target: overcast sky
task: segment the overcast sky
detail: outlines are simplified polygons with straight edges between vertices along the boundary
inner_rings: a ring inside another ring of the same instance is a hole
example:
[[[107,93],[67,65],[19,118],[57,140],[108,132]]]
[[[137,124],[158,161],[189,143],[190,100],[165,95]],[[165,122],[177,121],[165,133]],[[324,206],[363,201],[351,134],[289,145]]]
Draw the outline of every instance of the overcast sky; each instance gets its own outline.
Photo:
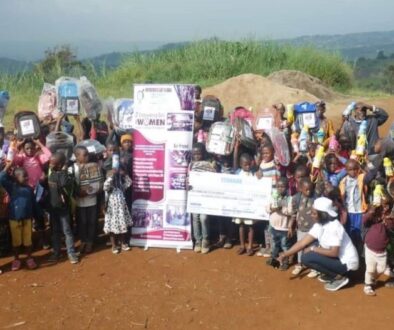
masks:
[[[80,43],[87,40],[98,42],[139,42],[143,41],[166,42],[192,40],[215,36],[228,39],[247,37],[262,38],[288,38],[303,35],[328,34],[390,30],[394,30],[394,1],[382,0],[276,0],[270,1],[260,0],[50,0],[0,0],[0,40],[10,43],[30,41],[42,44]]]

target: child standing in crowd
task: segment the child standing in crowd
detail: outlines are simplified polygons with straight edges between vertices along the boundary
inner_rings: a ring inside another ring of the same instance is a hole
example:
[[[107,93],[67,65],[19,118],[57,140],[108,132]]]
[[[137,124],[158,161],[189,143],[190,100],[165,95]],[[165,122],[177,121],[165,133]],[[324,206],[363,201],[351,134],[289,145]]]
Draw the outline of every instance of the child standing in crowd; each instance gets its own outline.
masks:
[[[303,178],[300,182],[300,190],[292,199],[292,206],[293,214],[291,224],[290,223],[291,228],[297,228],[297,241],[301,241],[308,233],[308,231],[312,228],[313,224],[313,220],[311,214],[313,203],[315,199],[314,196],[314,188],[313,184],[309,178]],[[302,250],[298,254],[298,263],[295,267],[292,272],[293,275],[298,275],[306,268],[301,265]],[[308,275],[308,277],[314,277],[318,276],[318,273],[312,270]]]
[[[325,167],[322,171],[322,175],[324,180],[330,182],[334,187],[338,187],[340,182],[346,175],[346,170],[345,168],[341,168],[340,165],[337,155],[334,153],[328,153],[324,159]],[[348,160],[344,158],[339,159],[341,160],[342,164],[345,164]]]
[[[26,171],[28,175],[28,183],[35,193],[37,201],[37,205],[34,216],[34,229],[40,233],[41,244],[45,247],[47,246],[44,235],[45,225],[45,219],[43,207],[41,203],[43,196],[43,191],[42,184],[45,177],[44,167],[48,164],[51,154],[50,150],[42,144],[40,140],[22,140],[17,143],[17,148],[19,152],[14,151],[13,165],[23,167]]]
[[[34,269],[38,267],[32,256],[32,220],[36,206],[36,202],[33,190],[28,184],[28,175],[25,169],[21,167],[14,170],[14,180],[8,173],[13,163],[9,162],[0,174],[0,185],[6,190],[10,197],[10,218],[9,222],[10,226],[12,241],[12,245],[14,253],[14,259],[11,266],[12,271],[16,271],[20,269],[22,265],[19,257],[20,255],[22,246],[24,246],[27,256],[26,264],[29,269]]]
[[[350,159],[346,165],[346,170],[347,174],[341,181],[339,186],[341,193],[342,200],[344,201],[347,212],[348,212],[346,225],[346,229],[353,243],[356,247],[360,256],[362,252],[362,239],[361,235],[362,229],[362,216],[367,210],[367,201],[366,197],[367,191],[367,183],[365,179],[365,174],[361,172],[360,165],[356,160]]]
[[[253,250],[254,232],[254,225],[255,221],[250,219],[236,218],[232,221],[238,225],[239,225],[239,233],[240,247],[237,252],[239,256],[246,253],[247,256],[253,256],[254,252]],[[252,157],[246,153],[242,153],[239,160],[240,168],[234,173],[237,175],[247,177],[255,175],[252,171]],[[248,244],[246,247],[245,236],[245,227],[249,228],[248,229]]]
[[[363,216],[362,220],[366,228],[364,251],[365,251],[365,260],[366,266],[365,279],[364,294],[372,296],[376,295],[374,290],[375,280],[375,274],[382,274],[386,269],[390,270],[387,265],[387,254],[386,249],[389,243],[388,230],[392,230],[391,225],[393,224],[391,210],[393,206],[392,199],[388,196],[384,196],[381,201],[381,205],[374,206],[370,206],[369,210]]]
[[[270,220],[270,231],[273,243],[271,258],[267,260],[267,264],[271,265],[273,260],[277,258],[280,252],[288,250],[290,243],[289,239],[293,236],[294,232],[292,226],[291,228],[290,223],[292,212],[292,198],[288,194],[288,180],[284,177],[280,177],[277,183],[278,198],[273,198],[269,206]],[[281,270],[287,270],[289,267],[288,259],[285,259],[283,263],[279,266]]]
[[[117,254],[122,250],[125,251],[131,250],[130,249],[125,236],[132,224],[132,221],[130,213],[128,209],[125,197],[125,192],[132,184],[130,177],[125,172],[123,168],[116,163],[116,159],[113,163],[113,170],[108,172],[106,180],[104,184],[104,190],[106,194],[106,208],[105,217],[104,232],[110,236],[112,248],[112,253]]]
[[[50,218],[52,237],[53,254],[49,259],[50,262],[57,262],[61,256],[61,235],[64,233],[67,252],[70,263],[75,264],[79,261],[75,252],[73,235],[71,225],[70,213],[71,205],[73,179],[68,173],[65,166],[67,160],[65,156],[62,152],[57,152],[51,156],[50,163],[50,167],[48,175],[48,183],[50,214]]]
[[[210,251],[209,240],[209,217],[204,214],[198,214],[192,213],[192,222],[193,234],[195,242],[194,248],[194,252],[199,253],[205,254]],[[193,144],[192,151],[192,161],[189,166],[189,170],[193,171],[198,163],[205,161],[205,148],[204,144],[198,142]]]
[[[80,190],[81,173],[88,162],[88,150],[82,146],[77,146],[75,150],[76,163],[68,169],[69,171],[74,177],[76,188],[76,213],[78,228],[78,233],[81,241],[80,252],[92,253],[92,251],[95,238],[98,219],[97,194],[89,195],[84,191]]]
[[[262,146],[261,151],[261,160],[258,171],[256,174],[257,178],[260,179],[263,177],[272,179],[272,194],[276,194],[276,188],[277,182],[280,176],[280,173],[275,162],[274,157],[274,149],[271,144],[267,144]],[[269,230],[269,223],[267,222],[264,230],[264,234],[265,248],[261,248],[257,255],[257,256],[270,257],[271,255],[271,236]]]

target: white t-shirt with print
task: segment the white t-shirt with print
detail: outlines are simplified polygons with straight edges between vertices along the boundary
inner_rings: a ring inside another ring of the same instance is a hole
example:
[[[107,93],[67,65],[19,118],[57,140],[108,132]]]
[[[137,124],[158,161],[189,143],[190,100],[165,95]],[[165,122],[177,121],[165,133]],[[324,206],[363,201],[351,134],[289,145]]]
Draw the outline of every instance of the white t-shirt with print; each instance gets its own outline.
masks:
[[[319,244],[322,248],[328,249],[334,246],[339,246],[339,255],[338,257],[342,263],[346,265],[348,270],[357,270],[359,266],[359,259],[358,254],[356,249],[352,243],[350,238],[346,232],[342,224],[338,220],[334,220],[324,224],[324,225],[316,223],[312,227],[309,232],[309,236],[310,235],[318,240]]]

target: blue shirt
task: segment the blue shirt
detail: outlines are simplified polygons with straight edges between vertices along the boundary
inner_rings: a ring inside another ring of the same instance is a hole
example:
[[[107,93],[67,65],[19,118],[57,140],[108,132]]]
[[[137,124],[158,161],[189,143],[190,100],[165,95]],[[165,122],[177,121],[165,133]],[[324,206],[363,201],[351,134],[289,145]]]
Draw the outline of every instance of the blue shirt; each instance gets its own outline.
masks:
[[[10,203],[9,207],[10,211],[10,215],[9,216],[11,220],[18,220],[29,219],[33,218],[36,203],[33,189],[28,186],[21,185],[16,182],[5,172],[0,172],[0,185],[6,190],[10,197]]]

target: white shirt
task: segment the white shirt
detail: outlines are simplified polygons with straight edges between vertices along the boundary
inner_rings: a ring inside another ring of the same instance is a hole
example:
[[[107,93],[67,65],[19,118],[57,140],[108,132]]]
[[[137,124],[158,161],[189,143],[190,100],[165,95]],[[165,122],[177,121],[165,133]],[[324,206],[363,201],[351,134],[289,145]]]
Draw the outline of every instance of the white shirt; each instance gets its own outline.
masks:
[[[359,258],[356,249],[352,243],[350,238],[344,229],[343,225],[337,220],[333,220],[328,222],[323,225],[318,223],[315,223],[309,232],[309,236],[310,235],[318,240],[319,244],[322,248],[328,249],[331,247],[339,246],[339,253],[338,257],[341,262],[346,265],[348,270],[357,270],[359,266]]]

